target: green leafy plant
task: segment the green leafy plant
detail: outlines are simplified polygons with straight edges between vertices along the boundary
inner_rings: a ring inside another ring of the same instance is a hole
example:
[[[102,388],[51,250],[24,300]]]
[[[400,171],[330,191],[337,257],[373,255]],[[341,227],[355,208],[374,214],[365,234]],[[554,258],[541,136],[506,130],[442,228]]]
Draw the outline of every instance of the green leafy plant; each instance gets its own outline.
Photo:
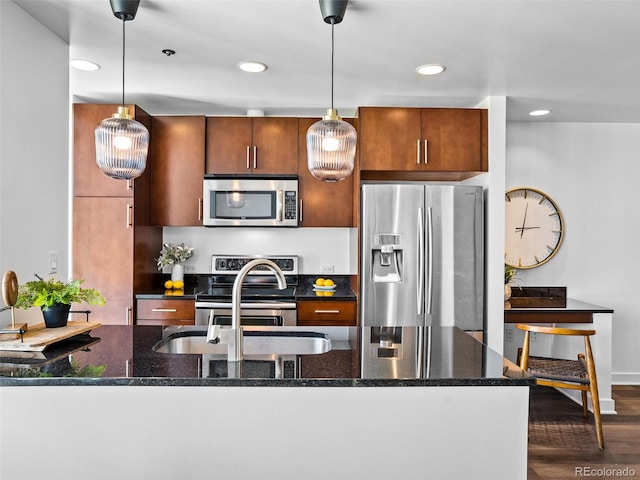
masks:
[[[516,276],[517,272],[516,268],[505,263],[504,266],[504,271],[505,279],[504,281],[505,285],[510,283],[514,281]]]
[[[85,303],[96,305],[102,305],[106,304],[105,299],[101,293],[94,289],[88,289],[80,287],[84,280],[71,280],[67,283],[52,278],[46,280],[36,274],[38,280],[28,282],[19,286],[16,307],[26,309],[33,307],[40,307],[44,309],[60,304]]]
[[[156,259],[157,265],[159,270],[166,266],[183,262],[192,257],[194,249],[193,247],[189,247],[182,243],[179,244],[165,243],[160,253],[160,257]]]

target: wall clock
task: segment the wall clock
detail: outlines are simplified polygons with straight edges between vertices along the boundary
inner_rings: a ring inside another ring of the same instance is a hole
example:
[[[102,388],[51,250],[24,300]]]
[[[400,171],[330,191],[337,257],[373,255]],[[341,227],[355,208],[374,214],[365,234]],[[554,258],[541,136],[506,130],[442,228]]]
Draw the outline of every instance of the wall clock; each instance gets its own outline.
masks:
[[[519,187],[508,190],[505,194],[505,263],[519,269],[528,269],[540,266],[549,261],[557,252],[563,240],[564,222],[562,215],[558,207],[551,197],[539,190],[528,187]]]

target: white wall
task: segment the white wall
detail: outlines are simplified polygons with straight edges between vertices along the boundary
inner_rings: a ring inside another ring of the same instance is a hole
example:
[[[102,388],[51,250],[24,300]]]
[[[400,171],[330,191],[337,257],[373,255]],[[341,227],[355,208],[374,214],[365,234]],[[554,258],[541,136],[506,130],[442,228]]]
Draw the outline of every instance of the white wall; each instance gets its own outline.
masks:
[[[68,45],[12,2],[0,1],[0,274],[10,269],[15,271],[20,283],[34,279],[34,272],[47,277],[49,272],[49,251],[57,251],[59,278],[67,278],[68,241],[69,103]],[[6,311],[0,318],[0,325],[6,324],[10,316]]]
[[[614,383],[640,383],[640,297],[638,285],[640,268],[639,238],[640,232],[640,215],[637,211],[640,176],[640,124],[565,123],[530,122],[526,123],[509,123],[507,127],[507,161],[506,170],[507,188],[524,185],[541,189],[556,201],[563,214],[566,226],[563,244],[555,257],[541,267],[519,272],[520,285],[543,285],[566,286],[570,297],[614,309],[613,322],[613,351],[612,366]]]
[[[357,230],[352,228],[246,228],[165,227],[163,231],[163,242],[184,243],[194,248],[194,256],[184,264],[187,273],[211,273],[211,254],[233,255],[237,254],[284,255],[298,255],[300,259],[299,266],[300,274],[314,275],[323,273],[323,266],[332,266],[334,275],[357,275]]]

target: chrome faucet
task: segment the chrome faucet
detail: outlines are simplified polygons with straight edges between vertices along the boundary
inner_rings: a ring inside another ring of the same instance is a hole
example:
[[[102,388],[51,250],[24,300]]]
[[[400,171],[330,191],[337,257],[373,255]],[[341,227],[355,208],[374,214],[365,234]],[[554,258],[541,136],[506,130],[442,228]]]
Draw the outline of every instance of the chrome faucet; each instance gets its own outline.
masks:
[[[228,344],[228,362],[238,362],[243,359],[242,328],[240,324],[241,310],[241,294],[242,284],[247,274],[256,267],[262,265],[268,268],[276,277],[279,289],[283,289],[287,287],[285,276],[281,269],[271,260],[258,258],[251,261],[244,266],[239,272],[234,282],[232,290],[232,309],[231,328],[221,328],[217,325],[213,325],[212,317],[210,317],[207,336],[207,341],[211,343],[215,343],[219,342]]]

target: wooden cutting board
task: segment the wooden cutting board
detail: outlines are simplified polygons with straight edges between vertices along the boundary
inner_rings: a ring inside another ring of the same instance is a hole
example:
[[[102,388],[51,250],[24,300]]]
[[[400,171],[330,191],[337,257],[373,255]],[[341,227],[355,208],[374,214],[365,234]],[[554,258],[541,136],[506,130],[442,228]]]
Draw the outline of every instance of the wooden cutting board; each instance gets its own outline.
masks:
[[[9,340],[0,341],[0,350],[25,351],[42,351],[50,345],[57,342],[94,329],[102,325],[98,322],[69,321],[65,327],[53,328],[46,328],[44,323],[35,325],[30,325],[21,342],[20,338]]]

